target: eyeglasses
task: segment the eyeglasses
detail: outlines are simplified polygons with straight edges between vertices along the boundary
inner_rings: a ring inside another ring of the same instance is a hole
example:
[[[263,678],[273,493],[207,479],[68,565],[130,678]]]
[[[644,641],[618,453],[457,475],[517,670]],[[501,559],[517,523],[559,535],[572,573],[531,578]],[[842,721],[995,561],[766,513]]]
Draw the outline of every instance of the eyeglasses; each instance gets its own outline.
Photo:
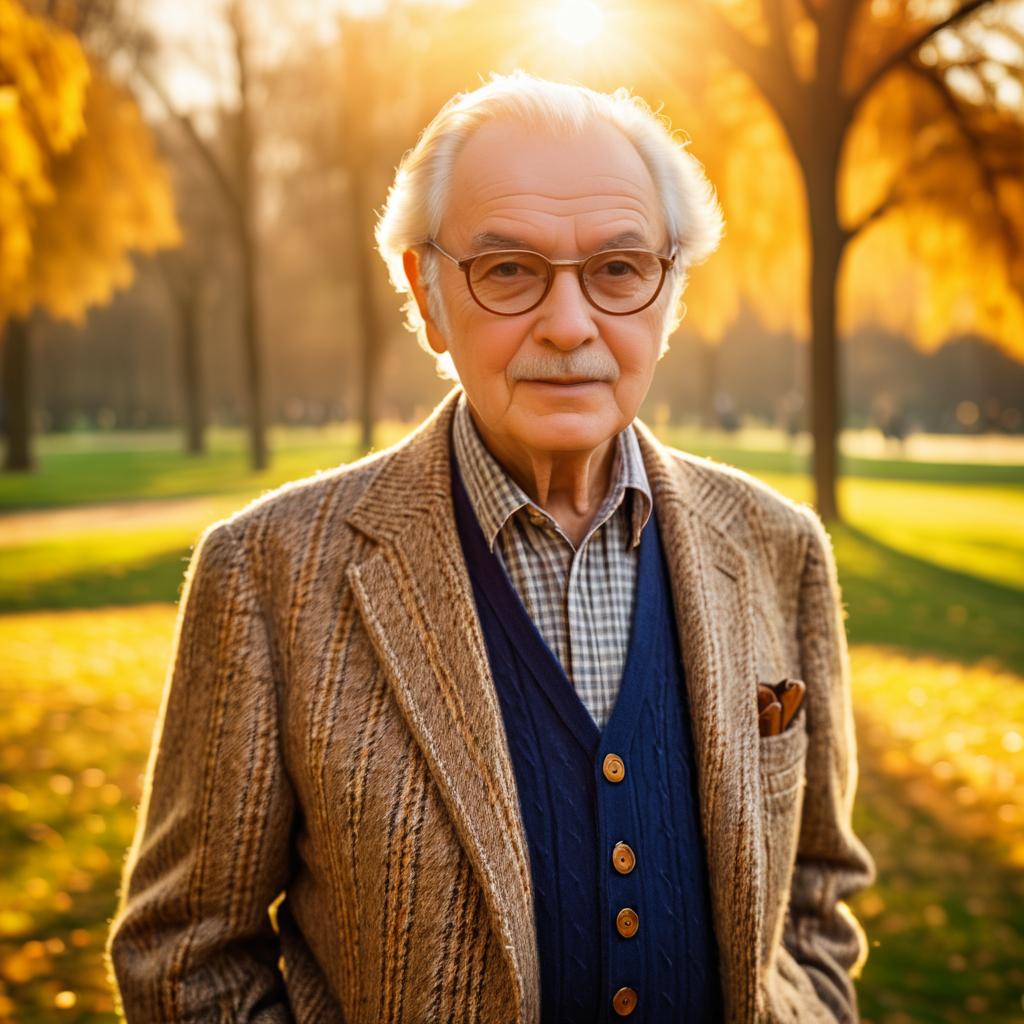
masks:
[[[447,252],[433,239],[426,241],[464,272],[469,290],[475,301],[488,312],[503,316],[521,315],[537,307],[547,295],[553,283],[555,266],[576,267],[581,288],[588,301],[601,312],[616,315],[628,315],[641,311],[652,304],[660,293],[667,271],[674,266],[675,253],[667,257],[642,249],[621,249],[602,251],[578,260],[551,260],[539,253],[529,250],[501,250],[487,251],[461,260]]]

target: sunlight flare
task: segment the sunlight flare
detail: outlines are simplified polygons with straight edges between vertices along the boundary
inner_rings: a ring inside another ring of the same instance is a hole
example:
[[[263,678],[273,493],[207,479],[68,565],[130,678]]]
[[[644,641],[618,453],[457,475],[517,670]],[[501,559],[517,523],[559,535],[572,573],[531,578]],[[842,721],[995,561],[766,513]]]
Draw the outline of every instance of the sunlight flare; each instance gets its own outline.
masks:
[[[593,43],[603,32],[605,20],[605,11],[592,0],[562,0],[551,14],[553,26],[561,39],[573,45],[582,47]]]

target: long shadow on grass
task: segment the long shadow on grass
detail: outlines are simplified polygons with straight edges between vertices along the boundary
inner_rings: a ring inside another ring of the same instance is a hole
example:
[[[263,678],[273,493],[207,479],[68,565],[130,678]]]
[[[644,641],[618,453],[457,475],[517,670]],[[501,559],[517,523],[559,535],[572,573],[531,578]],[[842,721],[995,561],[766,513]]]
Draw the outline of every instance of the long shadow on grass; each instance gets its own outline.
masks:
[[[939,654],[968,662],[991,656],[1018,674],[1024,674],[1024,643],[1020,626],[1024,609],[1024,591],[954,571],[893,549],[857,527],[845,525],[830,528],[836,552],[844,601],[848,607],[847,630],[851,643],[891,644],[912,651]]]
[[[6,587],[0,588],[0,613],[40,610],[64,610],[133,605],[154,602],[176,602],[179,598],[190,556],[190,548],[184,548],[179,551],[163,552],[148,559],[117,566],[116,572],[92,570],[64,575],[54,579],[19,583],[16,589]]]
[[[1024,976],[1024,936],[1018,927],[1024,910],[1024,873],[1008,865],[1006,845],[993,838],[973,839],[957,834],[949,819],[956,814],[953,791],[960,781],[941,782],[922,769],[910,777],[892,777],[881,766],[886,749],[893,741],[883,729],[867,728],[858,721],[860,776],[854,812],[854,829],[873,855],[879,872],[876,885],[852,898],[851,908],[865,926],[870,945],[868,960],[858,986],[862,1018],[877,1024],[901,1019],[919,1024],[998,1024],[1015,1018]]]
[[[892,645],[920,653],[932,653],[968,661],[994,657],[1015,673],[1024,674],[1024,646],[1020,626],[1024,609],[1024,591],[953,571],[892,548],[857,527],[836,525],[831,531],[836,551],[844,600],[849,610],[847,625],[850,642]],[[49,580],[20,583],[16,589],[0,588],[0,612],[54,610],[177,601],[190,555],[188,547],[159,553],[145,560],[119,565],[116,573],[92,569]]]

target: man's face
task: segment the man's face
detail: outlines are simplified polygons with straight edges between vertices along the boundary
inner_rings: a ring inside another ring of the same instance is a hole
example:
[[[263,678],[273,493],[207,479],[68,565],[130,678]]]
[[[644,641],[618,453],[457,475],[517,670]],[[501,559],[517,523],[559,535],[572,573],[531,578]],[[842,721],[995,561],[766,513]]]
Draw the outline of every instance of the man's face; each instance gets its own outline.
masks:
[[[539,307],[517,316],[498,316],[480,307],[469,292],[464,274],[449,260],[439,255],[441,297],[449,319],[445,336],[428,320],[428,339],[436,352],[449,351],[471,406],[488,434],[500,444],[529,452],[592,451],[632,422],[649,388],[658,356],[670,287],[666,283],[654,304],[637,313],[617,317],[594,308],[583,294],[575,268],[557,268],[550,290]],[[556,260],[587,257],[618,237],[620,248],[644,248],[668,256],[668,239],[655,187],[645,164],[628,139],[612,126],[599,123],[579,136],[562,138],[510,124],[494,123],[480,129],[457,155],[449,188],[449,201],[437,242],[459,259],[488,249],[526,248]],[[551,378],[588,377],[590,383],[550,383]]]

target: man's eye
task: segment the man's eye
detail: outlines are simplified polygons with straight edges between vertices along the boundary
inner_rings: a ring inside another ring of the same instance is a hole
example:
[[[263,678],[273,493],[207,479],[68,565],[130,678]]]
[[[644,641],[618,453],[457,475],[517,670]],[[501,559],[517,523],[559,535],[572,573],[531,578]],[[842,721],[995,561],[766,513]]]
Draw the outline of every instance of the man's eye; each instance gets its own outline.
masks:
[[[491,275],[497,277],[513,277],[524,270],[521,264],[511,261],[507,261],[498,264],[489,271]]]
[[[618,260],[614,261],[610,261],[601,268],[602,272],[613,277],[624,277],[629,276],[637,272],[635,267],[627,261]]]

